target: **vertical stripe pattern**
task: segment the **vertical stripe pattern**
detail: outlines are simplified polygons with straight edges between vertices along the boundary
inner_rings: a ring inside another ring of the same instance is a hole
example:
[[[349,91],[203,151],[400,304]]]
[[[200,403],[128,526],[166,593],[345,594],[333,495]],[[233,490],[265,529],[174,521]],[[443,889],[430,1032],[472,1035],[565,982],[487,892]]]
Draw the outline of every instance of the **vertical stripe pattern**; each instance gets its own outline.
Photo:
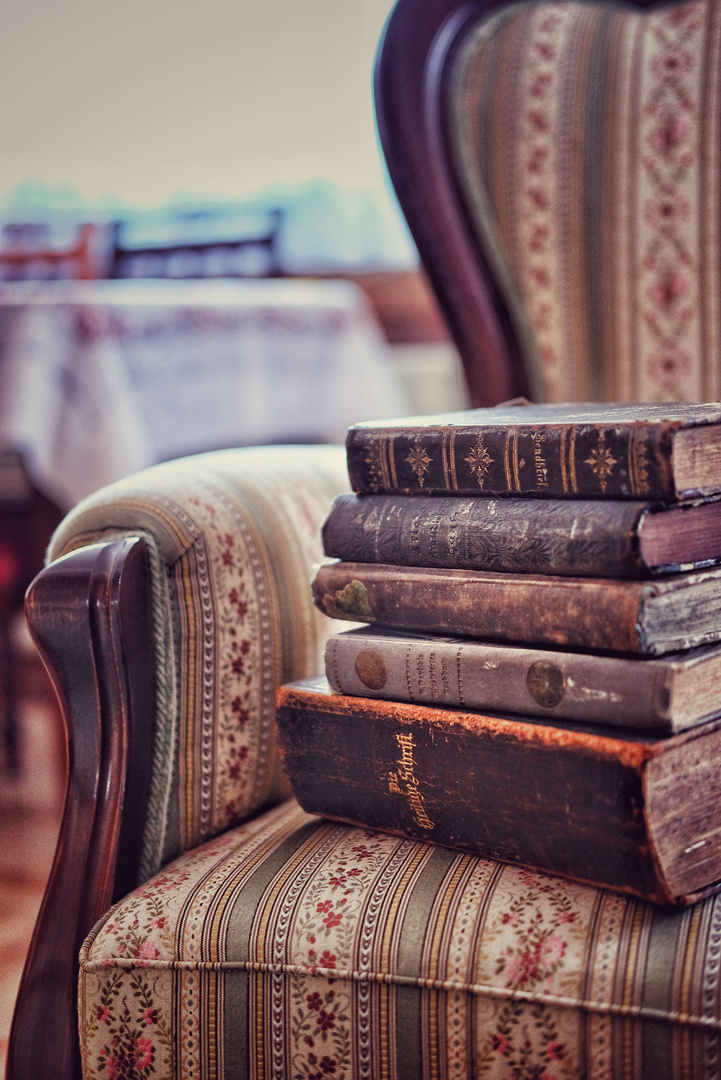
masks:
[[[550,3],[520,3],[482,22],[467,35],[454,60],[449,101],[455,167],[472,216],[513,314],[529,341],[528,364],[540,370],[547,400],[714,401],[721,389],[719,282],[721,9],[713,0],[699,0],[642,13],[606,4],[561,0]]]
[[[721,902],[716,896],[680,913],[668,912],[632,899],[425,844],[322,821],[289,802],[181,857],[116,907],[85,943],[81,957],[80,1018],[85,1078],[157,1076],[161,1080],[290,1080],[297,1077],[406,1080],[563,1076],[569,1080],[710,1080],[717,1075],[721,1023],[720,990]]]

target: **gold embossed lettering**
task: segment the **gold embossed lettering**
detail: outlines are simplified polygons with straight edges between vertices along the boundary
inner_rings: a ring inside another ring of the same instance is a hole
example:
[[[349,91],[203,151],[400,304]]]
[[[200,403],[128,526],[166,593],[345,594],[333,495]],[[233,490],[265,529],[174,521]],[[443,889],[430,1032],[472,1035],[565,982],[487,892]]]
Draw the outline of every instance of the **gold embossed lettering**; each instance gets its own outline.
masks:
[[[403,795],[407,798],[414,820],[419,827],[426,830],[432,830],[435,826],[426,813],[423,797],[419,790],[419,782],[415,774],[415,763],[413,753],[415,745],[412,734],[399,732],[395,736],[399,751],[399,756],[396,762],[396,769],[388,773],[387,779],[389,792]]]

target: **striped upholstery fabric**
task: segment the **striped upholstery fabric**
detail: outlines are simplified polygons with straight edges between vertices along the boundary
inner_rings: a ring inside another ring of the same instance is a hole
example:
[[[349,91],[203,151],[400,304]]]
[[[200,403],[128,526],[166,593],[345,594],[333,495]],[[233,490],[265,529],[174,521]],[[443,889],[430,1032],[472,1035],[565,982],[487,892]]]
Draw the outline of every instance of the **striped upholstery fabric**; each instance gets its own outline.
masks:
[[[718,257],[721,202],[721,5],[715,0],[696,0],[643,13],[601,2],[514,3],[475,27],[454,60],[449,101],[451,138],[462,188],[473,220],[493,258],[535,368],[541,393],[549,400],[715,400],[721,397],[721,270]]]
[[[185,856],[115,907],[82,948],[79,1005],[84,1076],[201,1080],[224,1078],[335,1080],[493,1077],[508,1080],[663,1080],[667,1078],[718,1078],[721,1069],[720,1012],[721,896],[673,915],[624,897],[420,843],[327,822],[304,814],[292,800]]]
[[[283,682],[322,670],[322,648],[333,626],[312,605],[309,582],[312,563],[321,557],[320,527],[336,494],[348,488],[345,457],[341,447],[268,447],[206,454],[161,465],[104,488],[80,504],[62,523],[50,544],[49,559],[88,543],[123,533],[142,534],[149,543],[153,574],[157,686],[155,751],[150,810],[144,838],[143,880],[168,861],[289,793],[280,769],[275,740],[275,688]]]

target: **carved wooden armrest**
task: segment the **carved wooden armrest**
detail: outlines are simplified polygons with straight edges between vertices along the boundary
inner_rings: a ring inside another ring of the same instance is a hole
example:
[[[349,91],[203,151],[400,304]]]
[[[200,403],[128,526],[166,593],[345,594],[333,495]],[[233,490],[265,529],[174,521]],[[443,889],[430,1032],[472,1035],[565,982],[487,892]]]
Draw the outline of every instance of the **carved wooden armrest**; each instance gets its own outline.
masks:
[[[137,536],[80,548],[45,568],[30,586],[26,602],[27,620],[59,698],[69,748],[67,790],[56,855],[29,951],[18,996],[8,1050],[7,1080],[37,1080],[41,1077],[68,1078],[80,1075],[76,1014],[77,957],[82,940],[115,899],[136,886],[152,759],[154,670],[148,562],[145,542]]]

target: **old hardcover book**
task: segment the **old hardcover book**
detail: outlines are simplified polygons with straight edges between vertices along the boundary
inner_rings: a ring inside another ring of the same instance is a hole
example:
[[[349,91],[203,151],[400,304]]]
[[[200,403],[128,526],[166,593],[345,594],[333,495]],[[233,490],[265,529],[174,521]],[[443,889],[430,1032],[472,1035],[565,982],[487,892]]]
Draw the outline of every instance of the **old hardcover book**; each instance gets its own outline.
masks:
[[[670,738],[593,733],[564,722],[546,723],[331,694],[325,680],[317,679],[282,687],[278,695],[279,740],[285,768],[301,806],[309,812],[465,850],[485,857],[525,865],[666,904],[687,905],[717,887],[721,876],[721,723],[718,719]]]
[[[322,529],[325,554],[347,561],[576,576],[631,578],[713,564],[721,558],[721,500],[686,506],[619,500],[537,500],[490,496],[426,498],[418,495],[345,495],[338,496]]]
[[[364,563],[332,562],[319,566],[312,581],[315,604],[330,617],[368,623],[387,628],[604,651],[656,655],[693,648],[721,640],[721,569],[713,569],[642,581],[500,573]]]
[[[401,493],[519,494],[525,496],[682,500],[721,492],[721,403],[704,404],[622,405],[517,405],[354,425],[349,431],[346,444],[351,485],[357,493]]]
[[[721,646],[713,645],[660,658],[633,658],[507,645],[466,639],[359,628],[334,635],[327,641],[325,656],[326,677],[334,693],[459,708],[467,708],[544,717],[553,722],[557,718],[616,727],[651,730],[666,735],[691,727],[721,714]]]

